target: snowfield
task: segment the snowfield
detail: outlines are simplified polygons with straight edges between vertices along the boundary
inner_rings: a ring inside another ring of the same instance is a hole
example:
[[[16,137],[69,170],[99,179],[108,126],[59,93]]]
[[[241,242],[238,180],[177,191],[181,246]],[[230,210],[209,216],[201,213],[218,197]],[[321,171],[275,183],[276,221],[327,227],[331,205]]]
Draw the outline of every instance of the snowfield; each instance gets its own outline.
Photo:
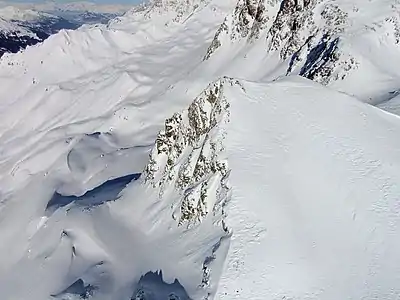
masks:
[[[397,0],[363,2],[355,0],[312,1],[160,0],[130,11],[106,25],[84,26],[74,31],[62,31],[43,42],[16,54],[5,54],[0,60],[0,289],[2,299],[63,300],[94,299],[196,300],[227,299],[276,300],[399,299],[400,207],[399,202],[400,132],[397,61],[400,57],[396,39],[399,13]]]

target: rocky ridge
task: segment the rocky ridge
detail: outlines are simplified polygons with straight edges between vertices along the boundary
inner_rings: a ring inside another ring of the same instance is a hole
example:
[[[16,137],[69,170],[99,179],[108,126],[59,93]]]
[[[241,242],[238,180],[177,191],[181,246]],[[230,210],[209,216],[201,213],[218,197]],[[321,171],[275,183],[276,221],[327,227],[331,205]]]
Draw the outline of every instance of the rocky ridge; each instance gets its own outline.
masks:
[[[239,0],[232,14],[228,15],[217,31],[212,41],[203,60],[209,59],[217,49],[221,47],[222,45],[245,39],[251,42],[260,37],[261,32],[270,26],[272,21],[271,16],[276,9],[277,0]]]
[[[343,79],[359,67],[360,62],[353,50],[343,44],[343,40],[353,39],[357,35],[366,35],[386,29],[385,35],[389,36],[394,47],[398,46],[400,39],[400,13],[399,4],[396,0],[388,11],[383,11],[381,19],[364,21],[360,13],[361,5],[357,3],[346,3],[349,1],[297,0],[270,1],[262,0],[258,1],[239,0],[233,12],[228,16],[218,29],[203,59],[208,60],[221,48],[244,41],[248,44],[255,43],[262,44],[265,50],[265,55],[278,54],[281,61],[287,65],[285,75],[296,74],[321,83],[326,84]]]
[[[155,146],[150,155],[149,162],[144,171],[145,182],[157,190],[160,199],[170,198],[171,193],[179,194],[179,200],[173,206],[172,216],[177,222],[178,226],[194,226],[199,223],[211,213],[226,232],[229,231],[224,223],[225,207],[229,200],[230,190],[228,181],[230,172],[227,161],[223,156],[224,149],[223,144],[224,137],[223,124],[228,121],[229,113],[229,105],[223,94],[224,84],[231,82],[227,79],[221,79],[209,85],[205,91],[195,99],[186,111],[180,113],[176,113],[165,121],[165,129],[158,134]]]
[[[146,19],[147,21],[155,16],[159,16],[168,14],[170,16],[170,20],[174,23],[182,23],[196,11],[202,8],[207,5],[211,1],[207,0],[189,0],[185,1],[171,0],[153,0],[145,4],[139,6],[127,13],[129,14],[133,14],[137,17]]]
[[[232,234],[226,223],[227,209],[231,196],[231,188],[229,182],[230,169],[225,155],[224,140],[226,135],[224,128],[229,119],[229,104],[224,94],[225,85],[235,85],[240,83],[232,79],[225,77],[210,84],[190,105],[186,110],[176,113],[165,121],[165,127],[158,135],[154,147],[149,156],[149,160],[142,175],[144,185],[149,192],[157,198],[161,206],[167,208],[172,226],[177,230],[192,231],[204,231],[206,226],[209,235],[216,238],[217,242],[210,245],[210,251],[202,263],[202,278],[198,288],[201,292],[203,299],[212,299],[216,286],[211,286],[213,274],[217,280],[222,265],[218,262],[225,259],[225,254],[219,254],[218,250]]]

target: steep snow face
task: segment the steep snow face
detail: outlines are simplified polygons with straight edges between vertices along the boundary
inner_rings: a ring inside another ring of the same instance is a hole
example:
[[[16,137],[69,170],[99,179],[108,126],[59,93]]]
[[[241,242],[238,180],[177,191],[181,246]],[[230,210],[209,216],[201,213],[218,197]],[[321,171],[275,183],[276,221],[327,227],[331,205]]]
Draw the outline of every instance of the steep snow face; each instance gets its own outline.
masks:
[[[229,125],[226,145],[229,163],[232,170],[230,180],[233,187],[233,197],[229,209],[228,225],[233,227],[233,234],[227,267],[222,277],[218,299],[370,299],[374,298],[396,299],[400,292],[398,284],[400,267],[397,261],[400,244],[397,238],[399,234],[400,210],[398,206],[400,149],[397,137],[400,124],[399,118],[345,95],[303,79],[289,78],[266,84],[240,81],[242,86],[227,90],[225,94],[231,105],[231,121]]]
[[[371,1],[363,6],[357,1],[243,1],[217,0],[208,2],[162,1],[135,9],[105,25],[85,26],[75,31],[63,31],[22,53],[4,55],[0,61],[0,248],[0,289],[5,299],[60,300],[199,299],[310,299],[314,300],[361,299],[396,299],[399,294],[399,248],[398,165],[400,160],[397,142],[399,119],[389,112],[396,112],[398,88],[390,89],[397,75],[390,63],[373,63],[372,58],[383,53],[397,62],[394,35],[378,36],[395,8]],[[359,65],[337,79],[344,57],[341,53],[355,56]],[[333,89],[355,94],[359,98],[386,101],[374,107]],[[208,51],[215,37],[221,42],[215,50]],[[343,24],[339,12],[332,5],[349,14]],[[318,72],[332,65],[332,73]],[[218,30],[220,24],[226,24],[227,31]],[[374,79],[374,85],[363,86]]]
[[[274,65],[271,69],[264,70],[268,79],[293,74],[297,74],[358,97],[365,101],[374,103],[386,100],[388,93],[397,88],[398,77],[393,62],[399,61],[398,41],[400,8],[397,1],[389,0],[384,3],[380,1],[353,1],[346,0],[324,1],[309,0],[305,1],[284,0],[280,4],[270,1],[253,2],[249,1],[239,1],[235,10],[227,18],[218,30],[204,58],[209,59],[217,52],[222,51],[226,56],[226,51],[218,49],[224,44],[226,49],[244,39],[252,47],[265,49],[264,54],[257,53],[258,57],[251,57],[255,60],[263,60],[267,57],[277,55],[281,66]],[[361,91],[351,83],[356,81],[367,87]],[[380,87],[367,88],[377,81]],[[387,55],[391,58],[384,61],[379,58]],[[374,77],[363,75],[367,73],[375,73]],[[254,38],[259,40],[254,46]]]
[[[33,174],[20,186],[14,180],[14,189],[1,191],[6,195],[1,212],[3,228],[0,232],[1,244],[0,253],[8,257],[7,261],[2,262],[0,272],[0,288],[4,297],[18,299],[67,299],[84,299],[83,294],[94,299],[129,299],[137,297],[148,299],[162,290],[155,285],[152,290],[137,289],[137,284],[141,276],[152,270],[162,270],[164,280],[168,283],[176,281],[181,283],[190,299],[212,299],[216,293],[218,282],[229,244],[230,231],[225,224],[226,206],[230,199],[229,168],[223,152],[224,127],[228,117],[228,104],[223,94],[224,86],[230,80],[222,80],[212,84],[192,102],[188,109],[174,115],[165,122],[165,127],[159,134],[146,167],[139,180],[134,177],[105,181],[102,185],[102,191],[90,190],[91,194],[73,198],[75,194],[80,194],[71,181],[68,188],[60,184],[66,177],[58,177],[63,159],[67,159],[70,176],[79,176],[90,156],[98,156],[99,149],[103,158],[106,141],[99,133],[94,141],[88,141],[87,137],[75,142],[70,140],[71,147],[67,157],[59,157],[58,166]],[[12,226],[15,209],[20,212],[17,226]],[[172,290],[169,300],[176,294]],[[26,201],[24,208],[19,206]],[[134,149],[124,151],[133,153]],[[67,195],[70,201],[65,201]]]
[[[221,22],[224,14],[216,11],[213,18],[203,20],[201,12],[180,28],[170,29],[164,25],[154,31],[145,27],[131,32],[128,27],[119,30],[110,26],[88,26],[75,31],[64,31],[22,53],[5,55],[1,60],[0,119],[1,158],[0,173],[1,198],[0,254],[8,260],[0,265],[0,289],[4,298],[25,299],[109,299],[154,298],[159,293],[172,299],[185,295],[191,299],[212,299],[216,293],[231,234],[225,221],[230,194],[229,169],[224,153],[223,143],[225,122],[228,117],[228,105],[223,93],[225,85],[235,84],[228,79],[216,81],[207,88],[208,79],[192,82],[188,76],[200,61],[212,35],[209,31]],[[162,281],[145,282],[144,275],[162,270]],[[155,33],[158,39],[146,41],[151,32]],[[185,68],[178,72],[177,66],[184,64]],[[171,293],[164,295],[166,286]]]
[[[400,115],[400,99],[398,91],[394,91],[391,93],[391,97],[386,101],[380,103],[376,106],[382,109],[397,115]]]
[[[8,6],[0,8],[0,18],[1,22],[0,27],[0,41],[1,55],[6,52],[15,53],[26,48],[27,47],[41,42],[53,34],[64,28],[67,29],[75,29],[80,26],[77,23],[71,22],[61,17],[47,13],[26,9],[22,9],[12,6]]]

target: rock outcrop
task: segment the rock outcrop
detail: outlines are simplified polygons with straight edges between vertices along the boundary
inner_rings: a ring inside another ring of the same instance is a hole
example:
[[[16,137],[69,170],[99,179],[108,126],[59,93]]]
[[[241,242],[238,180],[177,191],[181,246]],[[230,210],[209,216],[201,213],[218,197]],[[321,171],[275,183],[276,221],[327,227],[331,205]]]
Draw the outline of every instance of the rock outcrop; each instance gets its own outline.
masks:
[[[287,64],[286,73],[281,75],[297,74],[326,85],[335,80],[342,80],[353,70],[358,68],[359,63],[351,51],[343,49],[341,41],[352,29],[350,24],[348,7],[344,7],[332,1],[316,0],[286,0],[280,1],[268,0],[239,0],[233,12],[227,16],[225,20],[218,29],[203,59],[208,60],[225,45],[238,44],[242,42],[250,43],[259,42],[264,44],[266,55],[277,53],[282,62]],[[393,31],[397,44],[400,39],[398,16],[386,17],[385,22],[393,27]],[[358,13],[358,8],[354,5],[351,9],[351,13]]]
[[[230,169],[225,154],[224,141],[226,133],[224,129],[225,123],[229,121],[229,104],[224,95],[224,86],[236,84],[234,80],[227,78],[223,78],[212,83],[191,103],[187,110],[175,114],[165,121],[165,127],[158,135],[154,147],[149,156],[149,161],[142,175],[143,184],[146,188],[147,193],[158,208],[151,209],[162,213],[161,219],[167,219],[172,232],[184,232],[187,239],[191,240],[190,234],[201,235],[206,241],[200,239],[201,247],[208,249],[206,256],[202,258],[201,281],[198,282],[197,292],[201,299],[212,299],[216,289],[215,281],[219,280],[218,275],[221,269],[229,243],[231,232],[226,223],[227,207],[231,197],[231,188],[229,182]],[[190,247],[200,247],[194,245]]]
[[[218,29],[211,44],[203,60],[209,59],[223,43],[230,43],[244,39],[250,42],[259,38],[262,31],[266,29],[272,20],[271,16],[274,12],[274,8],[278,1],[274,0],[239,0],[233,12],[228,16],[225,19]]]
[[[346,28],[348,14],[342,10],[339,6],[333,3],[324,3],[323,1],[311,0],[298,1],[292,0],[286,0],[282,2],[281,7],[272,26],[267,35],[268,51],[278,51],[281,59],[290,61],[288,66],[286,76],[294,73],[324,84],[328,84],[334,80],[344,79],[350,70],[357,67],[357,63],[354,57],[343,52],[340,46],[341,34]]]
[[[177,225],[191,227],[199,223],[210,214],[214,215],[215,222],[221,225],[224,231],[229,232],[224,222],[225,206],[229,200],[230,191],[228,180],[230,171],[228,165],[227,160],[223,158],[223,141],[224,137],[223,124],[227,121],[229,105],[223,94],[224,86],[226,79],[221,79],[209,85],[207,89],[195,99],[186,111],[180,113],[176,113],[170,118],[165,121],[165,129],[159,133],[155,146],[150,155],[149,162],[143,174],[146,183],[150,184],[152,188],[157,189],[160,199],[167,198],[174,199],[172,217],[177,221]],[[171,198],[172,193],[177,195]]]

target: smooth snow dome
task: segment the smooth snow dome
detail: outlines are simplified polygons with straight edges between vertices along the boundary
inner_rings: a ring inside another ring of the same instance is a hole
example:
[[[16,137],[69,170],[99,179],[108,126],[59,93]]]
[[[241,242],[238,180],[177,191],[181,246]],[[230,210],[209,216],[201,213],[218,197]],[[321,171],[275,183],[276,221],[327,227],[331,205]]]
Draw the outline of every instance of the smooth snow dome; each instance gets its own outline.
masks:
[[[398,105],[399,75],[396,62],[400,59],[400,8],[396,0],[273,1],[215,0],[154,0],[102,25],[87,25],[75,30],[63,30],[41,43],[15,54],[5,54],[0,60],[0,299],[29,300],[199,300],[226,299],[277,300],[400,299],[400,293],[400,172],[400,122]]]

